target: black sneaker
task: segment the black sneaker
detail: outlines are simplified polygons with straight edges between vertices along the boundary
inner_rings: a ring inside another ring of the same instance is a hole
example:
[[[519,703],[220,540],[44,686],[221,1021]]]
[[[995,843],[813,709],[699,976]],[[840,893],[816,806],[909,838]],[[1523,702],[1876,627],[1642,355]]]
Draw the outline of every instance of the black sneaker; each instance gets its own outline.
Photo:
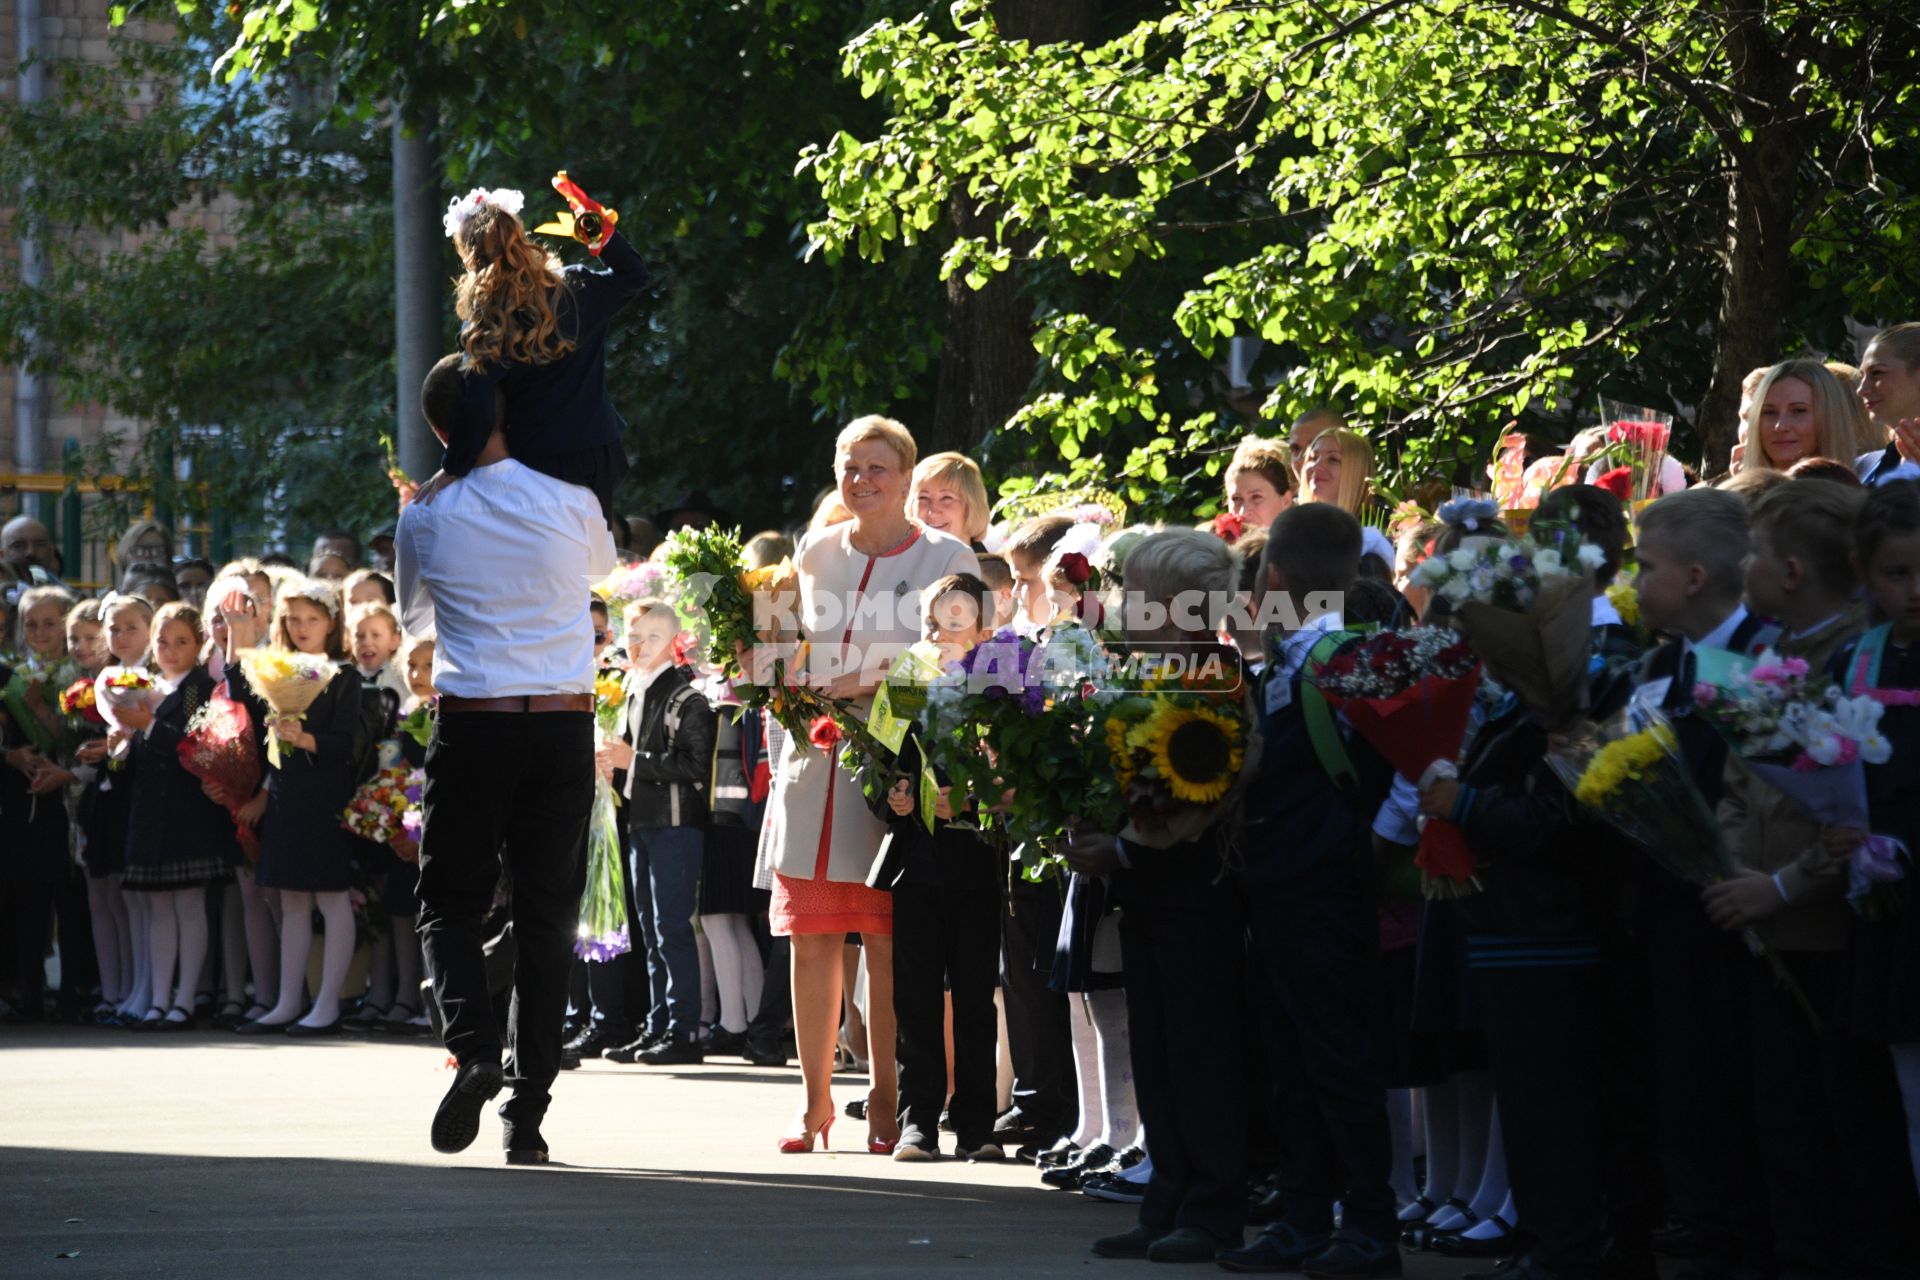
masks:
[[[1164,1233],[1142,1226],[1136,1226],[1126,1232],[1097,1239],[1091,1244],[1091,1251],[1096,1255],[1109,1258],[1143,1259],[1148,1257],[1151,1246],[1163,1237]]]
[[[572,1053],[582,1059],[599,1057],[607,1050],[619,1047],[632,1041],[632,1033],[616,1034],[600,1023],[593,1023],[566,1043],[562,1051]]]
[[[928,1134],[917,1125],[909,1124],[902,1128],[900,1136],[892,1154],[892,1159],[897,1162],[924,1162],[938,1159],[940,1155],[937,1137]]]
[[[1327,1248],[1305,1260],[1301,1269],[1308,1280],[1385,1280],[1403,1275],[1401,1256],[1396,1243],[1370,1238],[1352,1228],[1340,1228],[1334,1232]]]
[[[1145,1255],[1150,1261],[1168,1263],[1197,1263],[1214,1262],[1221,1252],[1238,1247],[1239,1241],[1223,1239],[1199,1228],[1180,1228],[1152,1242]]]
[[[603,1052],[602,1057],[611,1062],[627,1064],[634,1063],[640,1054],[650,1049],[667,1037],[644,1033],[628,1044],[607,1049]]]
[[[1025,1145],[1051,1136],[1044,1126],[1038,1124],[1016,1106],[998,1117],[993,1127],[995,1141],[1005,1146]]]
[[[717,1056],[742,1056],[747,1043],[744,1033],[730,1032],[721,1027],[716,1026],[711,1031],[704,1045],[704,1049],[707,1054]]]
[[[664,1038],[638,1054],[634,1060],[638,1065],[659,1066],[697,1065],[704,1061],[704,1051],[701,1044],[689,1038],[675,1035]]]
[[[437,1110],[430,1130],[431,1142],[435,1150],[445,1154],[457,1153],[472,1144],[478,1134],[480,1110],[504,1087],[504,1072],[500,1062],[477,1060],[462,1065]]]

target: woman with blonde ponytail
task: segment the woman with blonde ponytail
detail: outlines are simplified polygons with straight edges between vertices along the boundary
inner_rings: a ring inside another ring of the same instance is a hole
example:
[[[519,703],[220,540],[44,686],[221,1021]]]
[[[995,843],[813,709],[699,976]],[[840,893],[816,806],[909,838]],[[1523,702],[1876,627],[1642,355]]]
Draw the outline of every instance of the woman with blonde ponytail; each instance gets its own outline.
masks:
[[[563,265],[559,258],[531,240],[519,216],[525,200],[518,191],[476,189],[450,204],[443,223],[466,268],[455,286],[456,312],[461,321],[458,358],[461,375],[459,399],[422,396],[426,417],[448,433],[443,472],[464,476],[492,433],[504,407],[510,453],[520,463],[564,481],[592,488],[611,521],[613,492],[628,469],[622,443],[625,425],[606,393],[605,337],[613,316],[651,283],[651,275],[636,251],[617,232],[607,231],[587,245],[609,270]]]

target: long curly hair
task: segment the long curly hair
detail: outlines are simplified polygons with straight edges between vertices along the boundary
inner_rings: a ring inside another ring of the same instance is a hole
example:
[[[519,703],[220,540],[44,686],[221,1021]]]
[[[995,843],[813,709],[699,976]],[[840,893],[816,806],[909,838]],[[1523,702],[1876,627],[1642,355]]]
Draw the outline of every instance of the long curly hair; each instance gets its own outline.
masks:
[[[456,312],[463,323],[459,337],[463,369],[472,370],[499,363],[549,364],[573,350],[575,339],[560,332],[554,303],[564,283],[560,261],[532,242],[518,217],[490,203],[473,214],[456,235],[456,246],[471,265],[456,283]]]

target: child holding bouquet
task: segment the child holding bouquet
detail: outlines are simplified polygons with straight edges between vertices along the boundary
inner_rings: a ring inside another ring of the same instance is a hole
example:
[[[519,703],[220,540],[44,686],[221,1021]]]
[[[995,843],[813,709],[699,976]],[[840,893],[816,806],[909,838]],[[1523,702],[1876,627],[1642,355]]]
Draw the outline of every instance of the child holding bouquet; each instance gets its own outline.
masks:
[[[1738,868],[1733,878],[1704,890],[1708,917],[1722,929],[1758,931],[1819,1018],[1818,1026],[1765,962],[1749,959],[1744,982],[1759,1150],[1777,1264],[1788,1274],[1893,1275],[1903,1270],[1902,1236],[1911,1224],[1910,1171],[1901,1151],[1898,1094],[1886,1056],[1844,1034],[1833,1020],[1843,989],[1849,921],[1846,866],[1831,855],[1847,847],[1730,752],[1718,815]],[[1863,629],[1851,531],[1866,497],[1861,489],[1814,480],[1793,480],[1764,494],[1754,510],[1746,583],[1749,607],[1778,619],[1784,630],[1774,650],[1783,661],[1802,660],[1811,674],[1826,671]]]
[[[281,655],[277,664],[304,672],[317,672],[324,685],[298,719],[282,717],[273,705],[280,691],[262,683],[260,671],[275,664],[273,649],[254,656],[251,673],[239,661],[240,651],[254,649],[261,638],[257,616],[230,599],[221,603],[229,633],[228,672],[232,689],[280,745],[269,757],[257,883],[279,895],[282,927],[278,998],[272,1009],[236,1029],[246,1035],[280,1032],[296,1037],[332,1035],[339,1030],[341,993],[357,939],[350,894],[354,842],[338,820],[356,788],[349,757],[361,703],[361,679],[348,663],[338,596],[328,583],[300,578],[283,588],[272,617],[271,640]],[[310,1008],[302,1009],[316,907],[325,922],[323,977]]]
[[[86,867],[91,876],[111,877],[118,883],[124,877],[135,764],[124,742],[111,733],[80,747],[76,758],[98,771],[89,786],[92,797],[86,829]],[[114,725],[121,703],[144,696],[139,686],[152,684],[145,668],[151,640],[152,606],[141,597],[115,594],[100,603],[111,662],[101,670],[95,682],[95,704],[108,726]],[[146,894],[127,894],[122,898],[128,918],[127,942],[133,977],[114,1017],[128,1024],[142,1021],[151,1005],[150,960],[150,903]]]
[[[1920,483],[1896,480],[1870,491],[1855,528],[1855,554],[1879,623],[1844,653],[1837,669],[1848,694],[1868,694],[1886,707],[1879,728],[1892,747],[1891,759],[1865,768],[1873,842],[1866,845],[1867,832],[1842,833],[1837,843],[1850,844],[1849,895],[1857,908],[1849,942],[1848,979],[1839,1016],[1841,1027],[1864,1041],[1888,1045],[1903,1099],[1910,1163],[1920,1179],[1920,871],[1913,860],[1920,849]],[[1920,1220],[1920,1210],[1909,1202],[1904,1221]],[[1888,845],[1891,840],[1904,847],[1904,858]],[[1874,904],[1875,894],[1884,894],[1887,903]]]
[[[993,996],[998,974],[999,926],[1004,880],[1004,859],[954,807],[950,787],[942,785],[932,832],[923,825],[918,786],[922,761],[917,738],[909,734],[896,759],[900,777],[884,797],[888,832],[879,865],[898,869],[883,887],[893,892],[895,937],[893,976],[898,1043],[901,1136],[891,1158],[897,1161],[928,1160],[939,1155],[939,1125],[948,1082],[944,1000],[952,998],[952,1116],[958,1158],[996,1160],[1005,1154],[993,1139],[997,1018]],[[955,661],[993,635],[992,597],[984,582],[971,574],[952,574],[923,591],[926,641],[940,645],[944,661]]]
[[[204,639],[197,610],[178,602],[162,606],[153,617],[152,652],[161,699],[152,709],[129,708],[120,713],[123,725],[137,734],[124,888],[145,893],[151,914],[149,1009],[141,1025],[183,1030],[193,1018],[195,992],[208,944],[205,886],[227,882],[239,856],[232,822],[224,808],[206,795],[199,780],[186,770],[178,755],[191,717],[213,697],[214,681],[197,662]]]

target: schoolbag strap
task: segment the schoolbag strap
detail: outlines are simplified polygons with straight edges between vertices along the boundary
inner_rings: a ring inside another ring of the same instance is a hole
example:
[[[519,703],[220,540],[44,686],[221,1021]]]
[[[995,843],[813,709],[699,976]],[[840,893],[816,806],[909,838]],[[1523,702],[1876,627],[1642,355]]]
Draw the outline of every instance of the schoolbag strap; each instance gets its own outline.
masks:
[[[1350,631],[1327,632],[1315,643],[1300,673],[1300,699],[1303,720],[1314,752],[1323,769],[1339,789],[1349,794],[1358,790],[1359,778],[1336,721],[1334,710],[1317,684],[1318,672],[1341,646],[1356,637],[1358,633]]]
[[[1856,695],[1878,687],[1885,648],[1891,633],[1891,624],[1880,624],[1867,632],[1859,639],[1850,667],[1847,688],[1848,695]]]

